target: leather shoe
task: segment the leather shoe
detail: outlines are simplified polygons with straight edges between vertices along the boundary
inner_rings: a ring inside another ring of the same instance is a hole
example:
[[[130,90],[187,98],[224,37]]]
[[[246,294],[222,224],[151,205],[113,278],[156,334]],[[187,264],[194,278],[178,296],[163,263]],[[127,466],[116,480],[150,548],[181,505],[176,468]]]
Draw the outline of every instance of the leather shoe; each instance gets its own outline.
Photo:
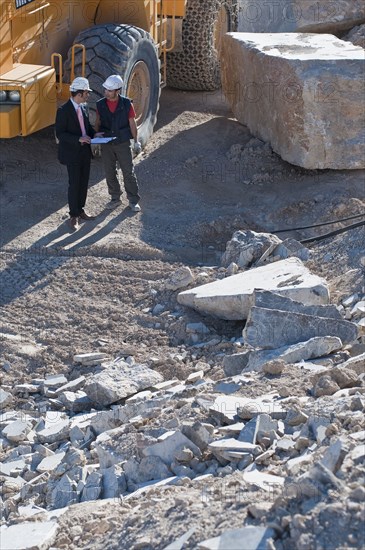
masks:
[[[81,212],[79,216],[80,219],[85,220],[94,220],[95,218],[95,216],[91,216],[85,213],[86,212]]]
[[[79,229],[78,218],[76,217],[71,217],[69,220],[69,225],[72,230],[75,231]]]

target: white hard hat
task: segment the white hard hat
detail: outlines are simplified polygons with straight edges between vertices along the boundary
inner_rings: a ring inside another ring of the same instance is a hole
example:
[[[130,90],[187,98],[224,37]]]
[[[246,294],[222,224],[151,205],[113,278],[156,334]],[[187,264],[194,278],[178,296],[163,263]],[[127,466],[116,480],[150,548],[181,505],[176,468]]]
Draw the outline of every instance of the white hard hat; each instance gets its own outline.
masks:
[[[118,75],[110,75],[103,84],[103,88],[110,91],[115,90],[121,89],[123,86],[123,79]]]
[[[80,90],[85,91],[92,91],[90,88],[88,79],[83,77],[76,77],[73,81],[70,86],[70,90],[71,92],[75,92]]]

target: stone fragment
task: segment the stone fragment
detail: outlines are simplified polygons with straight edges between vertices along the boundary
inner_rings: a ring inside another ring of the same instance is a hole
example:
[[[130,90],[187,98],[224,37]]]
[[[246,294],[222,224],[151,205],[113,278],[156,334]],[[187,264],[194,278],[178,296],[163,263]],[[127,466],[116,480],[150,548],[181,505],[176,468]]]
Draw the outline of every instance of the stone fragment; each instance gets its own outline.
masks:
[[[280,486],[284,485],[285,479],[284,477],[274,475],[259,471],[254,463],[246,469],[242,474],[242,477],[247,483],[259,486],[261,488],[265,491],[271,492],[274,484]]]
[[[313,394],[316,398],[327,395],[332,395],[337,392],[340,388],[336,382],[332,379],[330,375],[322,375],[318,380],[313,389]]]
[[[105,499],[110,498],[117,498],[125,492],[127,488],[126,482],[125,475],[121,466],[116,464],[104,469],[102,469],[101,472],[103,476],[103,484],[102,489],[101,498]]]
[[[139,481],[143,483],[148,481],[165,479],[171,476],[171,472],[168,468],[164,462],[159,456],[151,456],[143,457],[139,465],[138,476],[139,474]],[[189,449],[190,453],[192,451]]]
[[[183,424],[181,428],[182,433],[191,441],[202,451],[206,449],[209,443],[212,439],[210,432],[207,429],[201,422],[198,421],[193,424]]]
[[[361,384],[356,373],[352,370],[341,365],[333,368],[327,371],[331,377],[338,385],[341,389],[353,387],[358,386]]]
[[[321,463],[332,472],[335,473],[339,470],[345,457],[349,451],[348,445],[347,445],[345,440],[339,438],[327,448],[323,455],[321,459]]]
[[[200,457],[201,453],[200,449],[182,433],[179,431],[175,431],[163,439],[163,440],[144,448],[142,452],[144,456],[158,456],[166,465],[170,465],[174,460],[175,455],[177,452],[185,447],[191,449],[195,456]]]
[[[49,504],[52,509],[57,509],[65,507],[75,503],[79,501],[79,495],[76,489],[78,484],[70,478],[68,474],[64,474],[60,480],[56,483],[55,487],[51,491],[49,497]]]
[[[262,367],[262,371],[266,374],[273,375],[280,375],[283,371],[286,365],[285,361],[283,361],[279,359],[275,359],[265,363]]]
[[[59,394],[58,398],[64,406],[66,410],[71,411],[76,413],[79,412],[90,410],[92,406],[92,402],[84,391],[78,390],[76,392],[70,391],[64,391]]]
[[[284,346],[304,342],[316,337],[334,336],[340,338],[344,344],[348,344],[356,340],[358,336],[358,329],[356,325],[348,321],[313,316],[299,313],[287,312],[257,307],[252,307],[243,332],[243,337],[245,342],[255,347],[267,349],[275,349]]]
[[[226,249],[222,257],[221,264],[222,266],[226,267],[233,262],[237,264],[241,268],[245,268],[249,267],[263,255],[265,251],[269,249],[273,244],[276,246],[282,242],[281,239],[274,235],[269,233],[260,233],[250,230],[241,230],[234,233],[230,241],[227,242]]]
[[[185,382],[187,384],[193,384],[198,381],[200,381],[204,379],[204,371],[203,370],[197,371],[190,373]]]
[[[63,419],[61,417],[57,418],[55,415],[52,420],[52,416],[45,422],[44,426],[36,430],[36,436],[40,443],[52,443],[68,439],[69,435],[70,422],[67,418]]]
[[[108,358],[107,354],[98,352],[94,352],[96,353],[92,353],[78,354],[74,355],[73,360],[76,363],[81,363],[81,365],[86,366],[90,366],[94,365],[99,364],[103,361],[104,361]]]
[[[279,3],[275,0],[269,0],[263,4],[258,4],[253,0],[238,0],[237,28],[238,32],[261,33],[327,33],[336,34],[360,24],[365,20],[365,11],[363,2],[359,0],[339,0],[334,4],[328,4],[327,0],[318,0],[315,5],[307,0],[294,0]]]
[[[9,441],[16,442],[20,442],[26,440],[27,436],[30,432],[32,428],[31,422],[24,420],[18,420],[10,423],[2,430],[3,437],[4,435]]]
[[[22,473],[26,467],[26,463],[24,459],[25,458],[21,458],[16,460],[11,460],[7,462],[1,462],[0,465],[0,473],[1,475],[12,476],[16,476]]]
[[[42,390],[42,385],[40,384],[33,384],[25,383],[23,384],[17,384],[14,388],[14,393],[19,394],[29,394],[38,393]]]
[[[247,366],[251,352],[247,350],[243,352],[230,355],[225,355],[223,359],[223,369],[226,376],[234,376],[241,373],[243,369]]]
[[[62,375],[55,375],[47,376],[45,380],[44,381],[44,390],[45,390],[49,389],[54,390],[59,387],[66,384],[68,382],[66,377],[65,376],[61,374]]]
[[[348,41],[355,45],[360,46],[365,49],[365,24],[354,26],[346,35],[342,36],[342,40]]]
[[[102,477],[103,479],[102,473],[98,472],[99,471],[94,471],[87,477],[85,486],[82,491],[80,501],[84,502],[92,500],[97,500],[102,492]]]
[[[364,103],[363,84],[364,59],[363,49],[341,40],[329,34],[271,33],[226,33],[222,40],[221,58],[223,91],[237,120],[248,127],[252,134],[270,145],[273,150],[289,163],[309,169],[359,169],[365,167],[365,159],[362,140]]]
[[[365,353],[361,353],[360,355],[356,355],[355,357],[352,357],[343,363],[341,364],[341,368],[351,369],[352,370],[358,374],[360,374],[365,373]]]
[[[176,270],[166,282],[164,287],[169,290],[173,290],[174,291],[187,286],[194,281],[194,277],[189,267],[183,266]]]
[[[262,526],[248,526],[243,528],[225,531],[219,536],[198,543],[197,550],[216,550],[220,549],[251,550],[260,550],[268,547],[267,545],[270,539],[274,537],[275,533],[273,529]]]
[[[297,426],[304,423],[308,421],[308,416],[302,411],[301,410],[292,408],[288,410],[285,420],[285,423],[289,425],[290,426]]]
[[[257,456],[262,453],[262,448],[258,445],[244,441],[240,441],[236,439],[232,438],[223,438],[225,439],[216,440],[212,442],[208,445],[208,449],[215,454],[219,456],[223,452],[228,451],[232,451],[244,453],[249,453],[255,456]]]
[[[61,463],[66,453],[62,451],[62,452],[55,453],[51,455],[44,458],[39,464],[36,469],[39,473],[50,472],[54,471]]]
[[[18,523],[10,526],[2,525],[0,528],[0,533],[1,547],[5,550],[44,550],[50,547],[55,540],[58,527],[56,521],[48,521],[44,522],[30,522]]]
[[[93,402],[100,406],[104,406],[109,405],[134,394],[141,390],[147,389],[155,384],[163,381],[163,377],[155,371],[141,364],[131,367],[121,360],[116,364],[111,365],[101,372],[95,375],[87,381],[84,387],[84,391]]]
[[[326,304],[329,300],[329,293],[327,285],[324,280],[311,273],[298,258],[291,258],[256,268],[210,283],[179,293],[177,299],[180,304],[191,307],[202,313],[206,313],[228,320],[240,320],[247,319],[251,306],[253,291],[257,288],[269,290],[307,304]]]
[[[58,395],[64,392],[68,391],[75,392],[83,387],[84,384],[86,379],[85,376],[81,376],[59,387],[55,390],[56,395]]]
[[[255,350],[250,353],[247,366],[247,370],[260,370],[260,367],[267,362],[275,359],[279,359],[288,363],[297,363],[311,359],[325,356],[342,348],[343,344],[339,338],[327,336],[328,337],[317,337],[309,339],[307,342],[300,342],[293,345],[280,347],[273,350]],[[300,363],[300,367],[306,368],[306,363]],[[315,369],[318,370],[325,370],[322,366]]]

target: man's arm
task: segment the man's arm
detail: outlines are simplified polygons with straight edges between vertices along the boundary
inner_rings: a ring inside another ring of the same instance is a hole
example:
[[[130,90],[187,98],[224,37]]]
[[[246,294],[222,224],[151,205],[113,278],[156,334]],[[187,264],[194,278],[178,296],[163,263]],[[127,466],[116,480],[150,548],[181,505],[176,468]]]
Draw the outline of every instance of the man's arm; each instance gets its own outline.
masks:
[[[67,114],[63,108],[58,108],[56,116],[55,129],[56,135],[59,141],[71,144],[75,144],[79,142],[80,136],[74,133],[69,132],[68,127],[67,118]]]
[[[129,118],[129,124],[133,139],[136,143],[138,140],[138,130],[135,118],[133,117],[134,118]]]

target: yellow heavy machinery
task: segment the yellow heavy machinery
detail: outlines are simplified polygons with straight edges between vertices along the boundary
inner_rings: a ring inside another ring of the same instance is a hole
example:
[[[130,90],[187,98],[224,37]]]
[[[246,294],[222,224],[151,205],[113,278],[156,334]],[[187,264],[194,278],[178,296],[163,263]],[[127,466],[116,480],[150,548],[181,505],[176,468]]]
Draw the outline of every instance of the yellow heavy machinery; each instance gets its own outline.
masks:
[[[70,81],[76,76],[86,76],[89,80],[96,100],[103,95],[102,82],[111,74],[121,74],[125,84],[124,93],[134,100],[140,139],[144,144],[152,133],[157,116],[161,87],[167,84],[184,89],[216,89],[219,85],[219,44],[221,35],[231,29],[235,0],[0,0],[0,138],[11,138],[19,135],[26,136],[53,124],[58,102],[68,98]]]

